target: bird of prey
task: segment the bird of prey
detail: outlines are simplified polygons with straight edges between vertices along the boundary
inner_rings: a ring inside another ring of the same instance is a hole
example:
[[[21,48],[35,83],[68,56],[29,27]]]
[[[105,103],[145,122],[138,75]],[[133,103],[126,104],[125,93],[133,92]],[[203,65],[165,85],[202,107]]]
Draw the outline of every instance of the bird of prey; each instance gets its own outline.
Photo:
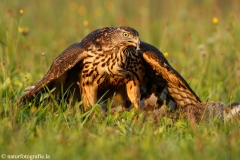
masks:
[[[161,52],[153,46],[145,42],[140,41],[139,34],[135,29],[125,26],[120,27],[107,27],[93,31],[80,41],[70,46],[65,50],[55,59],[46,75],[24,93],[20,99],[21,102],[30,100],[38,94],[51,89],[55,88],[54,94],[57,98],[63,92],[70,91],[73,95],[84,102],[84,110],[88,110],[87,105],[93,105],[98,102],[98,99],[107,92],[105,96],[106,98],[111,96],[114,92],[118,92],[123,97],[125,105],[127,100],[136,108],[146,105],[146,101],[150,103],[153,102],[153,105],[159,105],[163,104],[164,100],[171,101],[179,106],[193,105],[201,102],[201,101],[181,75],[174,69],[171,66]]]

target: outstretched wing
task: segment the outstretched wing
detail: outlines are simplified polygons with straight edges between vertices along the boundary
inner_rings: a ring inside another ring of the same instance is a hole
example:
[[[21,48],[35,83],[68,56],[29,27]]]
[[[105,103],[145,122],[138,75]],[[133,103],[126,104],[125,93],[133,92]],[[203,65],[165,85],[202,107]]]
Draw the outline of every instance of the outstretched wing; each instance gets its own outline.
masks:
[[[66,77],[67,71],[71,70],[76,65],[81,61],[87,56],[87,52],[83,47],[81,43],[82,42],[78,42],[73,44],[63,51],[54,61],[51,66],[49,70],[44,77],[35,84],[34,85],[33,87],[29,88],[29,90],[23,94],[21,98],[20,97],[20,102],[35,96],[35,94],[39,91],[45,86],[49,86],[50,83],[54,81],[64,81],[69,77]],[[76,77],[79,75],[75,75]]]
[[[173,69],[161,52],[158,49],[151,45],[141,41],[140,45],[141,51],[140,50],[141,55],[146,63],[146,77],[148,80],[148,85],[154,84],[156,85],[156,89],[160,94],[165,93],[165,96],[169,96],[169,98],[174,100],[178,105],[183,106],[191,104],[196,104],[202,101],[199,98],[184,79],[177,71]],[[147,88],[147,89],[152,87],[149,86],[145,87]]]

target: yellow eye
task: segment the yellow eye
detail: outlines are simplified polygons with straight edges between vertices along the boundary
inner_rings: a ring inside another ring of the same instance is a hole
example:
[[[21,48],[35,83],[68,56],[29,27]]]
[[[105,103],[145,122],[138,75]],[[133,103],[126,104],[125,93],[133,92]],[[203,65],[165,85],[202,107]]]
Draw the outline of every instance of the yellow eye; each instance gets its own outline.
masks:
[[[123,35],[124,37],[128,37],[130,35],[128,33],[124,32]]]

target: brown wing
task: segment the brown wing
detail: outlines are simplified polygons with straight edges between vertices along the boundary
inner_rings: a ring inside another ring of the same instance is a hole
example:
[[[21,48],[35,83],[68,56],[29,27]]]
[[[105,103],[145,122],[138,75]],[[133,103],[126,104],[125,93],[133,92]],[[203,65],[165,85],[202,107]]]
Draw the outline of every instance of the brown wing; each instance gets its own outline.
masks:
[[[26,92],[24,93],[20,99],[20,102],[30,98],[34,97],[36,93],[40,91],[44,86],[48,86],[54,81],[57,83],[69,79],[69,77],[66,77],[66,75],[68,71],[72,77],[73,72],[76,70],[74,66],[78,64],[81,61],[87,56],[87,52],[82,46],[81,41],[70,46],[59,55],[54,61],[51,66],[49,70],[44,77],[40,80],[32,87]],[[78,77],[78,75],[74,75],[77,77]],[[73,70],[71,73],[71,69]]]
[[[170,96],[170,100],[172,97],[173,99],[178,105],[183,106],[190,104],[196,104],[200,102],[202,102],[201,101],[181,75],[175,70],[174,70],[163,55],[158,49],[151,45],[144,42],[141,42],[140,49],[141,47],[141,54],[144,60],[147,64],[146,65],[146,77],[151,80],[149,83],[150,85],[152,80],[153,84],[157,85],[156,86],[156,90],[159,90],[159,92],[165,92],[165,96]],[[148,86],[147,88],[152,88]]]

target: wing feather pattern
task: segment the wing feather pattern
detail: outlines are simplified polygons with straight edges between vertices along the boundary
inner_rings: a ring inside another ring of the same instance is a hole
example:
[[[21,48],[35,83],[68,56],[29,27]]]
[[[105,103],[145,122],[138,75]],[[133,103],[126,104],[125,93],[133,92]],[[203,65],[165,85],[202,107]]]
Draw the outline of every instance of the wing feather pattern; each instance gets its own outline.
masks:
[[[20,102],[30,98],[34,97],[37,92],[41,90],[44,86],[49,86],[50,83],[54,81],[63,81],[67,78],[65,74],[70,70],[78,63],[84,59],[87,55],[87,52],[82,45],[81,42],[79,42],[73,44],[63,51],[54,61],[51,66],[49,70],[43,78],[34,84],[34,87],[31,87],[28,91],[24,93],[20,99]]]
[[[183,106],[185,106],[191,104],[193,105],[202,102],[199,98],[180,74],[174,69],[171,66],[163,55],[158,49],[151,45],[144,42],[141,42],[140,49],[141,47],[141,52],[140,52],[144,60],[147,64],[149,66],[150,70],[153,70],[155,74],[153,75],[148,74],[152,71],[148,71],[148,72],[146,76],[151,76],[150,79],[159,79],[163,82],[162,87],[166,86],[168,91],[170,95],[178,105]]]

